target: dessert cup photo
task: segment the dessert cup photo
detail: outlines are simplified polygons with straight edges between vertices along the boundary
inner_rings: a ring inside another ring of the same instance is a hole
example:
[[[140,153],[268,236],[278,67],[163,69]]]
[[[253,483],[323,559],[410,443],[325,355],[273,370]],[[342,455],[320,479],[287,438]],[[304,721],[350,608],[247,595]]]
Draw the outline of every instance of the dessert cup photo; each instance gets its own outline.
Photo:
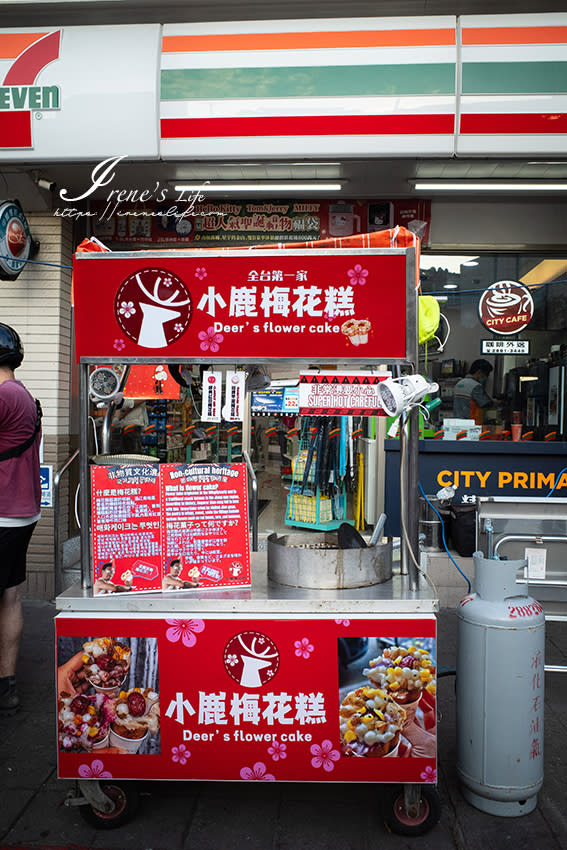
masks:
[[[349,756],[374,758],[381,757],[397,752],[406,715],[405,710],[399,706],[381,689],[370,686],[362,686],[346,694],[342,700],[339,711],[339,724],[341,740],[341,749],[344,755]]]
[[[109,734],[109,743],[111,747],[118,747],[130,753],[137,753],[149,736],[149,729],[141,729],[142,737],[125,737],[119,734],[112,727]]]
[[[107,748],[109,745],[109,732],[102,739],[93,743],[92,749],[95,750]]]
[[[83,644],[83,661],[85,677],[88,682],[95,691],[110,696],[116,695],[125,683],[129,670],[131,658],[131,651],[129,647],[113,638],[96,638]]]
[[[429,652],[412,644],[408,647],[392,646],[384,649],[381,655],[371,660],[368,667],[364,669],[363,673],[374,687],[382,688],[399,704],[415,716],[415,711],[420,698],[424,691],[434,697],[436,688],[435,675],[436,671],[434,660]]]

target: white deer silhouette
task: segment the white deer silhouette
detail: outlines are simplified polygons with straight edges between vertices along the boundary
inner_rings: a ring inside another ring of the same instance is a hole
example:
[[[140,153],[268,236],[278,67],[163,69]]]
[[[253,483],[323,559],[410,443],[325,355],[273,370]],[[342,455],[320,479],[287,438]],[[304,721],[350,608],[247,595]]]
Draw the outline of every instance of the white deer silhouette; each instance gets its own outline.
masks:
[[[178,288],[169,299],[159,298],[158,291],[162,278],[158,276],[154,282],[153,294],[148,291],[143,284],[139,274],[136,274],[136,280],[143,293],[149,298],[151,303],[139,302],[143,317],[138,342],[139,346],[150,348],[164,348],[167,344],[164,328],[165,323],[182,315],[178,310],[170,309],[170,307],[180,307],[190,303],[190,299],[174,302],[179,292]]]
[[[277,652],[269,654],[269,647],[263,652],[256,651],[256,643],[257,639],[253,637],[250,648],[244,642],[240,634],[237,639],[247,654],[240,656],[243,663],[243,669],[240,682],[241,685],[247,687],[260,687],[262,683],[259,675],[259,671],[267,667],[271,666],[271,661],[267,660],[277,657]]]

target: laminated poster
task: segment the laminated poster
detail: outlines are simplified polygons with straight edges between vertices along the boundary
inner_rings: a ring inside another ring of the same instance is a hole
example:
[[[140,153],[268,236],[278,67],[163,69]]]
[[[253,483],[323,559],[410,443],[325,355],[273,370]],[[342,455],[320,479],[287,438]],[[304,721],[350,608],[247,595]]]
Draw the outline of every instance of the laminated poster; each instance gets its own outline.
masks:
[[[250,561],[246,469],[245,464],[210,464],[95,466],[91,467],[91,484],[93,539],[93,594],[99,596],[113,593],[186,590],[191,588],[250,587]]]

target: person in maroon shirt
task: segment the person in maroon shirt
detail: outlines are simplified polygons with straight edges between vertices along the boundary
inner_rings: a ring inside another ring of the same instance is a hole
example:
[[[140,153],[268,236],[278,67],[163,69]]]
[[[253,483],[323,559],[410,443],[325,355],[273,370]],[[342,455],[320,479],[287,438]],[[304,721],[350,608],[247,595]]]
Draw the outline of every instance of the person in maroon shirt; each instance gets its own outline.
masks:
[[[24,385],[15,379],[14,371],[23,361],[23,348],[16,330],[0,322],[0,714],[13,714],[20,705],[16,687],[16,667],[23,624],[23,617],[19,588],[26,578],[26,554],[33,531],[40,517],[41,490],[40,479],[39,448],[41,437],[41,410]]]

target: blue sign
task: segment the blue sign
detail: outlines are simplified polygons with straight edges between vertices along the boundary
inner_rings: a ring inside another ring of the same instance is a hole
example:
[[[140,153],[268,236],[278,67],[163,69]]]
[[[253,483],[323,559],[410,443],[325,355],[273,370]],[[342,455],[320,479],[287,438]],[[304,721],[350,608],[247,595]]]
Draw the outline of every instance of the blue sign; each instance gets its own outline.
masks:
[[[41,494],[41,507],[53,507],[53,465],[40,465],[40,472]]]

